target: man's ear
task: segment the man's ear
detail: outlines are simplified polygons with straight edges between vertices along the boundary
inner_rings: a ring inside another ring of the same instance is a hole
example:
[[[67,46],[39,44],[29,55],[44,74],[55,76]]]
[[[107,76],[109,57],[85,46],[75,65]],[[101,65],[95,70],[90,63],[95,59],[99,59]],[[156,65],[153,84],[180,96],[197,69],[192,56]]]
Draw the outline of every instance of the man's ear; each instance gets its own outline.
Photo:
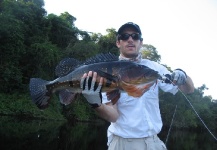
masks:
[[[140,43],[140,48],[142,48],[143,44],[143,40],[141,40]]]
[[[116,45],[119,49],[120,47],[120,43],[117,39],[116,44]]]

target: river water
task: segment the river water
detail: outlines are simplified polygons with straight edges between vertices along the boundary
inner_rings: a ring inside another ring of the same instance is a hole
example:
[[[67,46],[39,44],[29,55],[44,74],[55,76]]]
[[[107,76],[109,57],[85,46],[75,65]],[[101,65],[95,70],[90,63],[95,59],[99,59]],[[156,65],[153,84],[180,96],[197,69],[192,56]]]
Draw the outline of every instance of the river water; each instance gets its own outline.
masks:
[[[104,122],[86,123],[71,123],[58,121],[26,120],[22,120],[9,117],[0,117],[0,150],[106,150],[107,148],[106,141],[107,143],[106,131],[109,124]],[[217,143],[214,139],[206,130],[199,132],[183,131],[172,129],[167,141],[168,150],[217,150]],[[159,136],[165,143],[168,131],[165,130],[160,133]]]

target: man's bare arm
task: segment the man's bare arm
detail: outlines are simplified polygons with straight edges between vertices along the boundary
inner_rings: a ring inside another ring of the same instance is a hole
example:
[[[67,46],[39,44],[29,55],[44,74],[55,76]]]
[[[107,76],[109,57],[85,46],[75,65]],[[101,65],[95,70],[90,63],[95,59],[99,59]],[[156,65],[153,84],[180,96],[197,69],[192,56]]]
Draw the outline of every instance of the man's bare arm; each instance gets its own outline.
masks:
[[[96,111],[99,116],[107,121],[112,122],[116,122],[117,118],[118,120],[119,114],[117,109],[117,105],[115,104],[113,105],[112,103],[108,103],[106,104],[101,104],[99,107],[95,108]]]
[[[187,94],[193,93],[194,91],[194,85],[192,79],[188,76],[187,75],[186,82],[186,83],[182,85],[180,85],[178,86],[182,92],[186,93]]]

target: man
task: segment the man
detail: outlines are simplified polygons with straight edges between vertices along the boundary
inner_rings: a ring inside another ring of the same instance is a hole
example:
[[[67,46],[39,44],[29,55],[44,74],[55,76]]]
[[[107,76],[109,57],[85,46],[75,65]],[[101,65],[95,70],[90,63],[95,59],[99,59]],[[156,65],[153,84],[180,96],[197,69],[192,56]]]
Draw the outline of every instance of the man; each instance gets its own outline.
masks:
[[[158,88],[161,88],[163,91],[168,92],[175,94],[178,92],[178,88],[182,90],[185,93],[192,93],[194,90],[194,86],[192,81],[190,77],[186,75],[184,71],[180,69],[175,70],[172,74],[163,66],[155,62],[146,59],[142,59],[139,51],[143,44],[142,33],[138,25],[131,22],[128,22],[120,27],[118,31],[117,37],[116,44],[119,49],[120,53],[119,60],[125,60],[134,61],[140,64],[147,66],[152,69],[158,71],[162,75],[166,74],[170,76],[173,81],[173,84],[159,82],[152,86],[149,90],[144,92],[144,93],[141,97],[137,98],[127,95],[127,93],[122,93],[117,103],[112,105],[103,92],[102,96],[102,100],[100,91],[103,79],[101,77],[98,89],[94,90],[89,90],[87,86],[88,82],[84,83],[84,79],[89,79],[90,76],[92,80],[91,86],[94,86],[97,77],[97,73],[91,71],[88,73],[83,75],[81,82],[81,87],[86,83],[86,88],[82,92],[84,96],[87,100],[94,108],[100,116],[111,123],[108,129],[108,142],[109,150],[161,150],[166,149],[165,144],[159,139],[157,135],[161,130],[162,126],[162,122],[159,107]]]

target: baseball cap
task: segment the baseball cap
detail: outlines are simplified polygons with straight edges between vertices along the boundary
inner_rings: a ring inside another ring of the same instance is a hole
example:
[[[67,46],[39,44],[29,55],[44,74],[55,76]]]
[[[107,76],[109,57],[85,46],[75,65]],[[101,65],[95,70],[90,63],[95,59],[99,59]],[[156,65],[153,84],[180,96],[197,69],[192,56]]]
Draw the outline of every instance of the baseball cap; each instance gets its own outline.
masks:
[[[134,28],[139,34],[142,34],[139,26],[136,24],[132,22],[128,22],[124,24],[118,29],[118,34],[121,34],[125,28],[130,27]]]

